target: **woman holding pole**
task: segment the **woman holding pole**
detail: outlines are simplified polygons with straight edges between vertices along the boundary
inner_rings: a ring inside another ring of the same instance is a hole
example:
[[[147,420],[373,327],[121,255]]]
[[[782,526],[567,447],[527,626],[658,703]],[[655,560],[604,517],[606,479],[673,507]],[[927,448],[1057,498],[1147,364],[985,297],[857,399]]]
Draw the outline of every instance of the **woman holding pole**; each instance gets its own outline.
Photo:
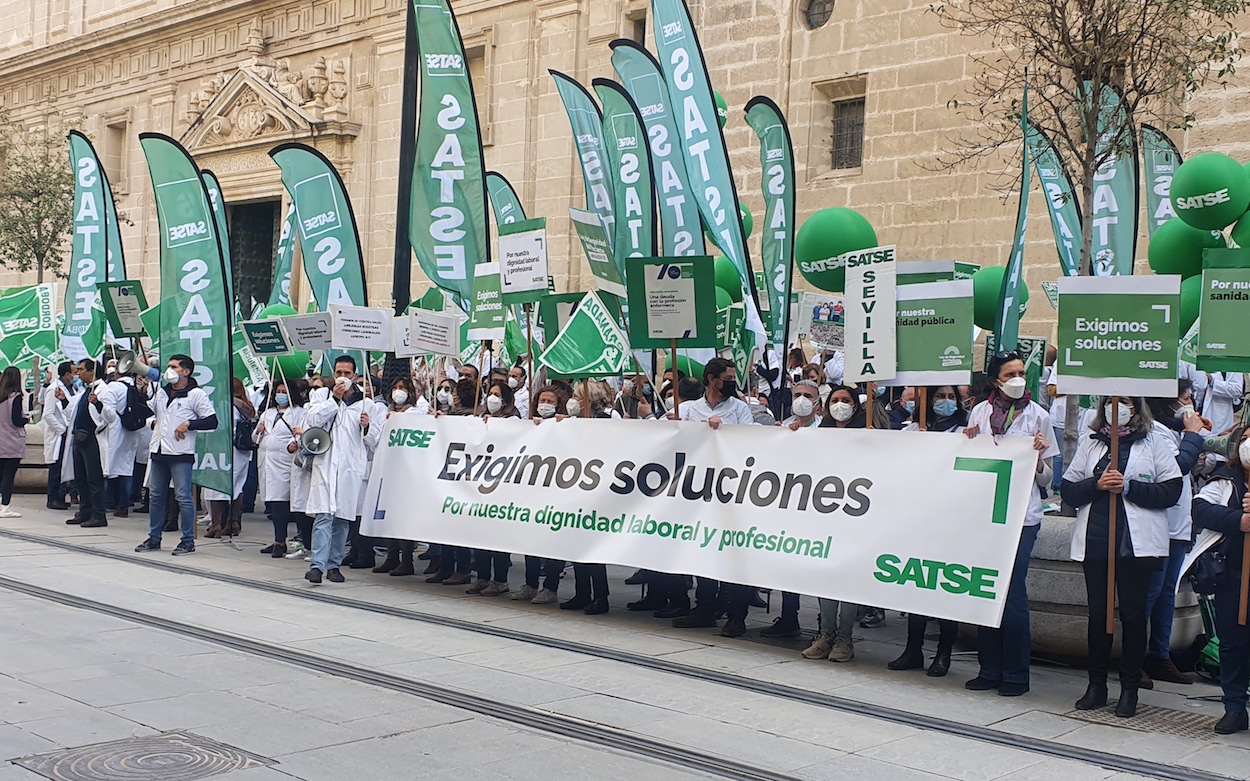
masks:
[[[978,627],[978,658],[980,669],[977,677],[967,682],[965,688],[975,691],[998,690],[999,696],[1021,696],[1029,691],[1031,644],[1029,608],[1026,581],[1031,555],[1043,515],[1040,488],[1049,486],[1052,476],[1052,459],[1059,451],[1049,415],[1044,408],[1032,401],[1027,388],[1027,370],[1020,354],[1014,350],[996,353],[987,364],[986,374],[991,386],[988,398],[972,408],[964,434],[971,438],[981,435],[1030,437],[1039,456],[1036,474],[1008,588],[1002,620],[998,628]]]
[[[1121,694],[1114,713],[1123,719],[1136,715],[1138,692],[1147,646],[1147,597],[1151,577],[1162,568],[1169,551],[1169,524],[1167,512],[1180,498],[1184,482],[1169,440],[1154,430],[1153,417],[1142,398],[1112,397],[1105,400],[1064,475],[1061,491],[1066,501],[1079,510],[1072,531],[1071,559],[1082,562],[1086,584],[1088,611],[1088,688],[1075,707],[1087,711],[1106,706],[1108,699],[1107,677],[1113,641],[1107,613],[1113,609],[1108,592],[1109,569],[1113,569],[1122,627]],[[1110,568],[1112,543],[1114,547],[1114,566]]]
[[[1217,734],[1230,734],[1248,729],[1247,704],[1247,688],[1250,681],[1250,632],[1246,622],[1247,591],[1246,548],[1250,547],[1250,497],[1246,484],[1250,479],[1250,428],[1242,431],[1237,448],[1228,461],[1217,469],[1193,501],[1192,516],[1195,527],[1223,533],[1223,540],[1217,544],[1224,557],[1226,573],[1214,593],[1216,631],[1219,638],[1219,670],[1225,714],[1214,727]]]

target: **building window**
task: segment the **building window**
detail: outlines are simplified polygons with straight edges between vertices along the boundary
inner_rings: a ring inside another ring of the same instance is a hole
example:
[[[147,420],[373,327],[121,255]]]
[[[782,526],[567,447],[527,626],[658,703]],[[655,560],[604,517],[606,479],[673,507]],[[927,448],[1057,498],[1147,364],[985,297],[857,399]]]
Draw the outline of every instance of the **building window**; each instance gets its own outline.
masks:
[[[127,145],[129,126],[129,112],[124,110],[101,116],[103,135],[101,146],[98,150],[105,173],[115,195],[127,194],[128,190],[127,172],[128,166]]]
[[[492,127],[494,116],[494,110],[492,94],[492,86],[493,29],[487,27],[483,32],[466,43],[466,55],[469,74],[473,89],[483,145],[490,147],[493,143]]]
[[[834,6],[834,0],[807,0],[806,6],[803,11],[806,24],[809,29],[817,29],[825,25],[831,17]]]
[[[646,34],[646,18],[645,15],[630,21],[630,39],[641,46],[645,46],[646,42],[645,38]]]
[[[834,101],[833,112],[832,169],[842,169],[858,168],[862,167],[865,111],[865,97]]]

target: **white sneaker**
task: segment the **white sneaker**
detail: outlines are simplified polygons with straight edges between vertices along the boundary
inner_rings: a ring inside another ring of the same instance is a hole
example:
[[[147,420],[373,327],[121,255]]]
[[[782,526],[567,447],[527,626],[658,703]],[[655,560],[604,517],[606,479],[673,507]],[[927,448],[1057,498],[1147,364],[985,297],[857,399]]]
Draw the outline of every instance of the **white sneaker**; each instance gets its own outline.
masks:
[[[311,551],[308,551],[303,557],[304,560],[310,562],[313,560],[313,555]]]
[[[307,553],[307,552],[299,542],[290,543],[290,550],[285,555],[285,559],[303,559]]]
[[[557,592],[546,589],[540,589],[530,602],[533,604],[551,604],[558,601]]]
[[[519,590],[511,594],[511,600],[518,601],[532,601],[537,594],[539,590],[524,584]]]
[[[0,505],[0,518],[20,518],[21,514],[11,509],[9,505]]]

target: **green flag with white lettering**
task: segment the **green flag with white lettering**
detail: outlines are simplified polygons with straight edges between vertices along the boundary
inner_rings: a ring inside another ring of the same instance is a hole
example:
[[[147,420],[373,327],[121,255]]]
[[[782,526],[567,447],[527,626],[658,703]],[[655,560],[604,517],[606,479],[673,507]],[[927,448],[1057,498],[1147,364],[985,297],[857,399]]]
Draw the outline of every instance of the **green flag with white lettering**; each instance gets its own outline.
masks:
[[[478,114],[461,34],[448,0],[412,0],[415,15],[417,43],[420,54],[419,105],[409,238],[422,269],[435,284],[453,293],[453,298],[463,307],[468,307],[473,285],[473,267],[491,260],[488,238],[487,194]]]
[[[613,66],[622,84],[638,108],[649,140],[660,223],[661,256],[703,255],[703,242],[698,205],[678,145],[679,136],[666,84],[658,63],[645,48],[631,40],[619,39],[611,42]]]
[[[654,188],[651,159],[641,118],[633,100],[620,84],[607,79],[594,79],[592,85],[603,106],[603,137],[613,194],[613,209],[616,222],[614,253],[624,277],[624,259],[628,257],[656,257]]]
[[[283,184],[294,203],[297,232],[302,252],[305,272],[319,311],[328,311],[331,304],[368,306],[360,241],[353,210],[338,172],[326,157],[311,147],[293,143],[278,146],[269,153],[280,168]]]
[[[220,184],[215,174],[211,170],[203,169],[200,174],[209,195],[209,200],[218,234],[222,251],[223,267],[225,272],[226,288],[229,299],[233,304],[234,323],[241,320],[240,302],[238,301],[233,278],[233,265],[231,257],[228,224],[225,210],[225,206]]]
[[[998,301],[998,316],[994,333],[1000,350],[1014,350],[1018,339],[1020,314],[1018,303],[1022,295],[1021,288],[1024,284],[1023,277],[1023,257],[1028,214],[1028,201],[1031,184],[1028,136],[1027,103],[1028,93],[1026,84],[1023,96],[1020,123],[1022,134],[1022,162],[1021,185],[1013,244],[1000,290]]]
[[[1080,261],[1081,219],[1079,206],[1073,183],[1068,171],[1049,137],[1039,128],[1028,125],[1029,150],[1034,159],[1035,170],[1046,196],[1046,201],[1060,262],[1065,276],[1076,276],[1079,272]]]
[[[1099,156],[1107,156],[1096,173],[1092,202],[1092,274],[1096,276],[1129,275],[1133,274],[1138,220],[1140,216],[1138,182],[1137,135],[1130,129],[1123,130],[1130,142],[1128,148],[1112,153],[1108,146],[1115,133],[1113,128],[1126,124],[1125,110],[1118,91],[1104,86],[1099,121]],[[1087,84],[1087,93],[1093,89]]]
[[[1166,221],[1177,216],[1170,200],[1170,189],[1173,175],[1182,162],[1181,154],[1170,138],[1161,130],[1152,126],[1143,124],[1141,128],[1142,136],[1142,157],[1145,168],[1148,235],[1152,236],[1155,230]]]
[[[755,131],[761,144],[762,187],[765,205],[761,234],[761,251],[769,308],[769,335],[771,344],[786,347],[790,309],[789,302],[793,276],[795,201],[795,172],[792,143],[787,123],[778,106],[770,99],[760,96],[752,99],[746,106],[746,121]]]
[[[61,337],[64,352],[73,360],[99,356],[103,348],[105,329],[104,311],[98,300],[97,284],[108,279],[109,256],[121,258],[120,243],[115,251],[108,246],[110,237],[116,234],[116,229],[109,230],[108,221],[113,212],[111,191],[103,168],[89,140],[79,131],[69,131],[69,153],[74,175],[74,217],[72,249],[64,300],[66,318]]]
[[[497,226],[526,220],[526,215],[522,204],[512,185],[502,174],[489,170],[486,174],[486,184]]]
[[[612,314],[595,291],[587,293],[558,334],[540,355],[538,361],[559,376],[575,378],[603,377],[620,375],[624,370],[629,353],[628,341]]]
[[[173,139],[153,132],[139,135],[153,186],[160,233],[160,339],[163,357],[184,353],[196,362],[194,378],[211,400],[219,423],[217,430],[198,434],[194,483],[231,495],[233,484],[233,416],[231,398],[231,305],[227,287],[221,236],[216,227],[207,189],[190,155]]]
[[[290,282],[293,265],[294,250],[297,242],[295,220],[295,211],[293,203],[288,208],[283,223],[275,254],[273,283],[269,300],[269,305],[290,305]]]

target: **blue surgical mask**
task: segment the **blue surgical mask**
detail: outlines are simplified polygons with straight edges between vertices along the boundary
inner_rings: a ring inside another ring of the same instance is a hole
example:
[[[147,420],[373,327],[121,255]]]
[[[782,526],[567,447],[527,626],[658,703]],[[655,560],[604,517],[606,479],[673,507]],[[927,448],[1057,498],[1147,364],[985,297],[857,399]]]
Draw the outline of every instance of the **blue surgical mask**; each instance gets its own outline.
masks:
[[[909,400],[904,403],[904,407],[909,414],[914,414],[915,410],[915,400]]]
[[[287,407],[289,404],[289,398],[288,394],[283,393],[275,394],[275,400],[276,404],[280,407]]]
[[[958,408],[958,402],[953,399],[939,399],[934,402],[933,408],[936,414],[940,417],[948,417],[954,414]]]
[[[80,391],[83,387],[83,383],[80,377],[75,376],[72,382],[72,386],[75,391]]]
[[[886,390],[884,386],[875,387],[874,396],[879,397],[885,394],[885,390]]]

